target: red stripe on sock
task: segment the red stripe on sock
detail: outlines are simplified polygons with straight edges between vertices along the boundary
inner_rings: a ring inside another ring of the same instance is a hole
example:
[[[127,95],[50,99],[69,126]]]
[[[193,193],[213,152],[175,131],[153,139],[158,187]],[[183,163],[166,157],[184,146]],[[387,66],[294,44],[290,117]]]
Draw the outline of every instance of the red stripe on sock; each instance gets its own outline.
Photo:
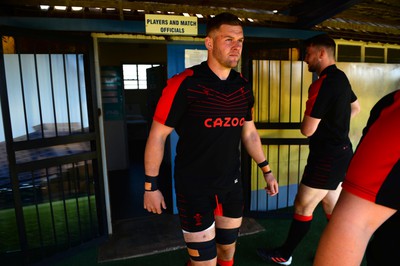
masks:
[[[326,214],[327,221],[328,220],[330,220],[331,216],[331,214]]]
[[[311,216],[307,216],[301,215],[295,213],[294,215],[294,219],[299,221],[308,222],[306,221],[311,221],[313,217],[311,214]]]
[[[217,259],[217,264],[220,266],[233,266],[234,264],[234,259],[233,259],[229,261],[224,261],[220,259]]]

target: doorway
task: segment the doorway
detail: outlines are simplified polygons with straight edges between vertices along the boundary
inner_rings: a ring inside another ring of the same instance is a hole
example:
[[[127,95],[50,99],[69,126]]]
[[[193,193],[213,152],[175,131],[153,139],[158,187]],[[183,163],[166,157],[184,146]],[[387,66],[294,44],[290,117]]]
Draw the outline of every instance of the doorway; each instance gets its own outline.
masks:
[[[121,91],[113,94],[121,97],[118,101],[119,107],[112,107],[114,117],[104,116],[106,141],[111,148],[107,154],[108,168],[108,176],[112,223],[114,224],[118,221],[137,218],[150,215],[143,209],[144,151],[147,138],[151,125],[154,109],[166,81],[166,70],[167,52],[166,43],[140,43],[136,40],[106,40],[99,41],[99,61],[101,69],[119,69]],[[141,66],[150,67],[143,77]],[[103,94],[103,112],[107,112]],[[124,72],[134,74],[129,76],[124,76]],[[129,66],[125,71],[123,66]],[[115,116],[118,111],[122,114]]]

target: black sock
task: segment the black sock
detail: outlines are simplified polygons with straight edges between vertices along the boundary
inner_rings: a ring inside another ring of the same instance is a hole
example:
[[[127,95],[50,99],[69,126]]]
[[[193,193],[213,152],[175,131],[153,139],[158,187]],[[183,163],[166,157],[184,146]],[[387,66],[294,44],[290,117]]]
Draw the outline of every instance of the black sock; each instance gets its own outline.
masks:
[[[280,250],[282,255],[285,257],[290,257],[293,253],[295,249],[302,240],[304,237],[308,232],[310,228],[312,220],[312,216],[304,216],[295,214],[291,224],[287,238]]]

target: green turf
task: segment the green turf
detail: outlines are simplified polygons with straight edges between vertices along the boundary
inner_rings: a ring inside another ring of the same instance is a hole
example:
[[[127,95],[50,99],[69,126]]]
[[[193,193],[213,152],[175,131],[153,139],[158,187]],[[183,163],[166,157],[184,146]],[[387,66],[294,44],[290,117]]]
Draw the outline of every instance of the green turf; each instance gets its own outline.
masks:
[[[32,254],[33,259],[50,255],[54,252],[58,252],[80,244],[97,236],[97,217],[94,196],[90,196],[90,201],[88,197],[82,197],[70,199],[64,201],[55,201],[51,203],[43,203],[36,205],[31,205],[23,207],[23,211],[27,242],[28,242],[28,247]],[[0,256],[3,257],[13,251],[19,250],[19,241],[15,213],[14,209],[0,210]]]

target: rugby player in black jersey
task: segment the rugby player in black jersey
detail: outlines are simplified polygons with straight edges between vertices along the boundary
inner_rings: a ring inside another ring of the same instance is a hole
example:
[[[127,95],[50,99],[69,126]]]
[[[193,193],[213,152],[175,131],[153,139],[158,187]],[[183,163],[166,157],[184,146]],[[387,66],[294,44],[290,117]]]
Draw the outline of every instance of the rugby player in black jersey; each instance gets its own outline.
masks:
[[[237,66],[240,59],[244,40],[242,23],[237,17],[229,13],[221,13],[208,21],[205,42],[208,53],[207,61],[187,69],[168,80],[157,106],[145,151],[145,183],[144,208],[151,212],[160,214],[166,208],[162,193],[158,190],[157,183],[160,165],[163,157],[166,138],[174,129],[179,137],[176,150],[174,177],[177,206],[184,238],[190,258],[186,265],[199,266],[233,266],[236,240],[242,222],[243,206],[243,198],[240,168],[240,142],[244,146],[251,157],[256,161],[263,172],[267,184],[266,191],[271,196],[278,194],[278,184],[267,162],[252,116],[252,110],[254,101],[251,84],[239,73],[233,69]]]
[[[305,111],[301,126],[301,133],[309,138],[309,154],[300,185],[294,203],[294,216],[285,242],[280,247],[271,249],[261,248],[257,250],[258,255],[264,260],[283,265],[290,265],[292,261],[292,255],[295,249],[306,235],[310,228],[315,208],[321,202],[328,221],[341,191],[341,184],[343,180],[349,163],[353,154],[352,145],[349,138],[350,118],[354,116],[361,110],[357,98],[352,89],[349,81],[344,72],[337,68],[335,61],[335,49],[336,45],[333,39],[325,34],[312,37],[305,42],[306,50],[305,61],[308,65],[308,71],[317,73],[318,79],[313,82],[309,88]]]

